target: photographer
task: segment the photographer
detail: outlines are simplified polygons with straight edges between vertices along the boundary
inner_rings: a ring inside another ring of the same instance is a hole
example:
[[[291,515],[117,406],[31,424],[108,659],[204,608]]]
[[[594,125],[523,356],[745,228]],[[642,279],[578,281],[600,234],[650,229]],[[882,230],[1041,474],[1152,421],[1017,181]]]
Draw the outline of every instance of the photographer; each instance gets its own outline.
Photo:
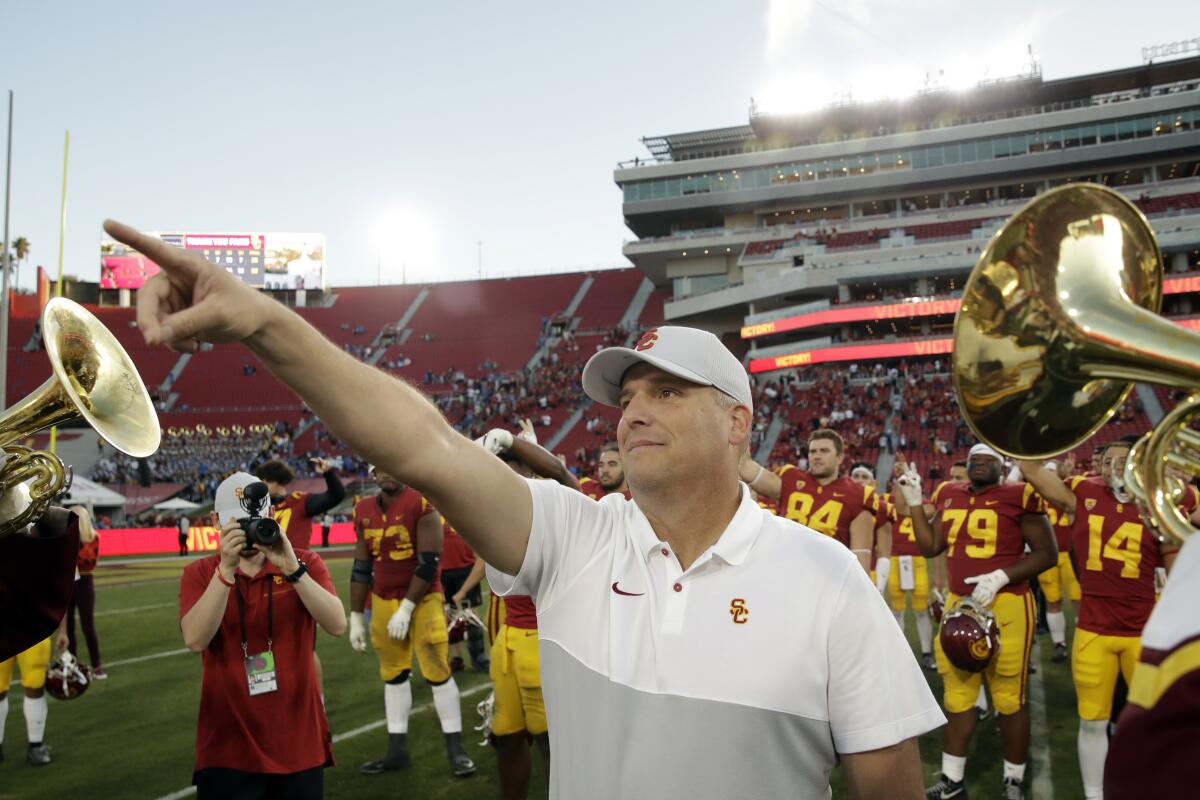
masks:
[[[190,564],[183,573],[180,590],[181,630],[187,648],[204,656],[194,778],[199,798],[257,797],[319,798],[323,793],[323,768],[333,764],[331,743],[312,658],[316,623],[336,637],[346,629],[346,615],[320,556],[306,550],[295,551],[270,516],[270,502],[266,486],[247,473],[235,473],[218,486],[214,511],[222,528],[220,553]]]

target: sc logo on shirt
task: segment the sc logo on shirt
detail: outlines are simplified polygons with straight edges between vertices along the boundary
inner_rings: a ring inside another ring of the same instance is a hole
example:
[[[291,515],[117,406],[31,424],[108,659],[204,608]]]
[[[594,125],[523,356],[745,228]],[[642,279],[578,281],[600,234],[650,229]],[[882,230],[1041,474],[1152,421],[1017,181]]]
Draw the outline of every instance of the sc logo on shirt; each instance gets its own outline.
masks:
[[[748,617],[750,613],[744,599],[740,598],[734,598],[731,602],[729,610],[734,624],[744,624],[748,621]]]

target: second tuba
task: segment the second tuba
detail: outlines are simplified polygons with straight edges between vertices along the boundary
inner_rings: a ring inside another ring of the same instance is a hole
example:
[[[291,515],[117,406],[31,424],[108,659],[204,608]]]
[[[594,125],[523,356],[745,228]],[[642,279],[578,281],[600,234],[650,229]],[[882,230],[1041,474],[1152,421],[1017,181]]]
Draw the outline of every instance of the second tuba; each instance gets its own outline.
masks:
[[[1094,184],[1070,184],[1047,191],[1027,204],[995,234],[967,281],[954,327],[953,377],[962,415],[977,437],[1007,455],[1025,459],[1044,459],[1073,449],[1098,431],[1118,409],[1137,381],[1188,389],[1200,385],[1200,335],[1159,316],[1163,295],[1161,254],[1151,226],[1134,205],[1118,193]],[[1173,526],[1162,513],[1183,487],[1163,470],[1167,464],[1200,475],[1200,448],[1193,441],[1187,453],[1181,452],[1179,432],[1200,402],[1195,396],[1172,412],[1126,462],[1127,485],[1158,526],[1179,537],[1190,533],[1190,526]],[[1152,503],[1156,491],[1166,500]]]

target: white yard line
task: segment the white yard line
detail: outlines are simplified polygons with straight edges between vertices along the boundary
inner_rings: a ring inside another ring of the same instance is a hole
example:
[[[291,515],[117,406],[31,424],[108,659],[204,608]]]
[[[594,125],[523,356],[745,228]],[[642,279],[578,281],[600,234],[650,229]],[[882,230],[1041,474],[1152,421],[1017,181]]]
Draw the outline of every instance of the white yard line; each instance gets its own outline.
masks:
[[[350,739],[385,726],[387,719],[380,719],[376,721],[336,735],[331,739],[334,744]],[[195,786],[190,786],[159,798],[155,800],[180,800],[194,795],[196,791]],[[460,692],[463,699],[491,689],[491,683],[484,683]],[[428,711],[435,706],[431,701],[413,709],[412,713],[417,714]]]
[[[1028,702],[1030,710],[1031,740],[1031,752],[1034,769],[1032,788],[1032,800],[1050,800],[1054,797],[1050,752],[1047,733],[1045,693],[1042,675],[1046,667],[1040,657],[1040,645],[1035,639],[1032,651],[1032,661],[1038,665],[1038,672],[1029,677]]]
[[[177,602],[170,602],[168,603],[163,603],[139,606],[135,607],[112,609],[94,612],[95,617],[132,613],[177,606]]]
[[[169,657],[184,654],[191,652],[186,648],[182,648],[176,650],[166,651],[149,655],[126,659],[105,663],[104,666],[107,670],[112,667],[137,663]]]

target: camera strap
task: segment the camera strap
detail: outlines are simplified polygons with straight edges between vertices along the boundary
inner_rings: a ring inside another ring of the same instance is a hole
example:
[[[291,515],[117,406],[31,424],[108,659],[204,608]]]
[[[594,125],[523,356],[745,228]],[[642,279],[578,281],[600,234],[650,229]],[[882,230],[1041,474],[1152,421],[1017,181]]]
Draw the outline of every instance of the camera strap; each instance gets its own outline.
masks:
[[[244,657],[248,658],[248,640],[245,621],[245,602],[241,591],[239,578],[235,572],[235,594],[237,598],[241,636],[241,644]],[[268,580],[268,610],[267,633],[267,652],[272,652],[273,640],[273,600],[274,578]],[[249,591],[249,582],[246,590]]]

